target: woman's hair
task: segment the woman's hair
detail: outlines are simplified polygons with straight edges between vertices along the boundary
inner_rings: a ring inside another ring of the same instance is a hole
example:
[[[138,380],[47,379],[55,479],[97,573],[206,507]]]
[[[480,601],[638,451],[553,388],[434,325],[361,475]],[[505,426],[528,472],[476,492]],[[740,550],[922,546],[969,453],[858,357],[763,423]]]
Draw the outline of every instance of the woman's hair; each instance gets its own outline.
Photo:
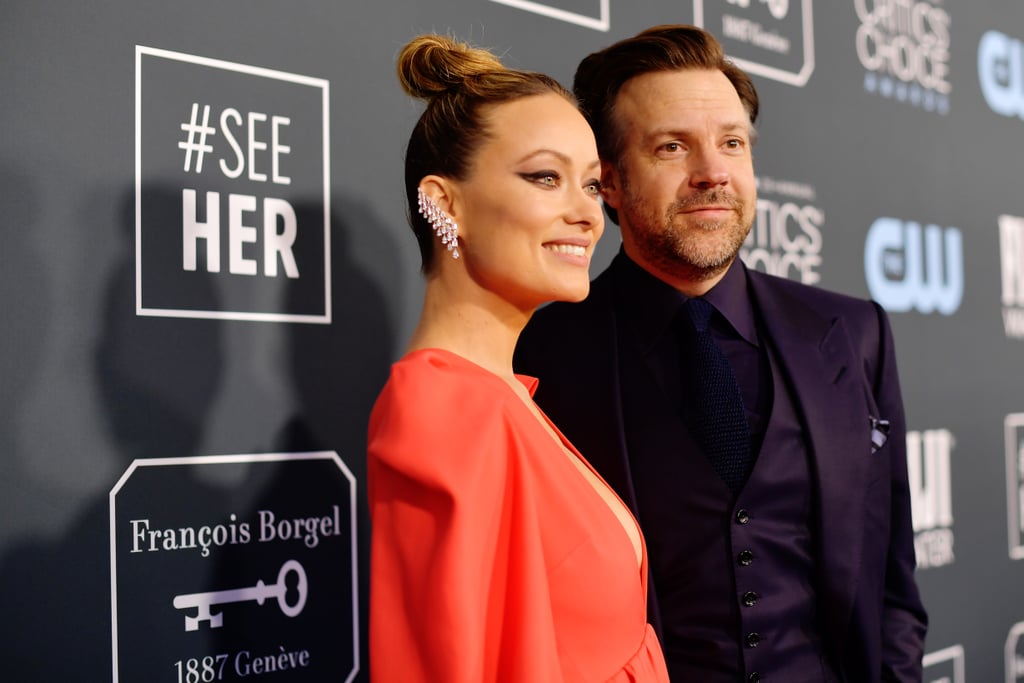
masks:
[[[575,104],[574,96],[553,78],[539,73],[505,68],[497,57],[487,50],[472,47],[445,36],[431,34],[414,37],[398,55],[397,70],[400,83],[407,94],[427,101],[427,106],[411,133],[405,160],[405,180],[410,224],[419,244],[424,272],[429,272],[433,258],[435,241],[430,224],[418,212],[417,189],[422,178],[428,175],[435,175],[462,181],[470,174],[475,154],[490,136],[487,113],[490,107],[535,95],[555,93]]]

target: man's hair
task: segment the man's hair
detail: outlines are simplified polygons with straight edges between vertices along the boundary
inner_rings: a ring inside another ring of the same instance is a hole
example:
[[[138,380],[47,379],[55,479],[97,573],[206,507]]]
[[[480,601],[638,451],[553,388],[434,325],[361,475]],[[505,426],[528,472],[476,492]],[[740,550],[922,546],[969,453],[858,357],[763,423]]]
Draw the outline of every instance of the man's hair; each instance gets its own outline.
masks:
[[[583,113],[593,129],[601,159],[617,164],[621,154],[624,132],[615,126],[614,107],[618,93],[625,83],[637,76],[654,72],[699,69],[722,71],[733,85],[753,125],[757,119],[759,105],[758,96],[753,82],[745,72],[727,59],[720,44],[714,36],[698,27],[687,25],[660,25],[645,30],[633,37],[622,40],[583,59],[576,71],[573,89]]]

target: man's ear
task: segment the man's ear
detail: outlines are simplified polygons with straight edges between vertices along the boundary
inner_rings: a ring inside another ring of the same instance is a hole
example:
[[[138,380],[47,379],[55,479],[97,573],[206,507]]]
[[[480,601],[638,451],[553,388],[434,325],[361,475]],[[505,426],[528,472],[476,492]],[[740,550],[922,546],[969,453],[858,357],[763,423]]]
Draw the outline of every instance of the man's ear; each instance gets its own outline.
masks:
[[[621,205],[622,182],[621,177],[615,166],[610,162],[601,160],[601,194],[604,201],[614,209],[618,210]]]

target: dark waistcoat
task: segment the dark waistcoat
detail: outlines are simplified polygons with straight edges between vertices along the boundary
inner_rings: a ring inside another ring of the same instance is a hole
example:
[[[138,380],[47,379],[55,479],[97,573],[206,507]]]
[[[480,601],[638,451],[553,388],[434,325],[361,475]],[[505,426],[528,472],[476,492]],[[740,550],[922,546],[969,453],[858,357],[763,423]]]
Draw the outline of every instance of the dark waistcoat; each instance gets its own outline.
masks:
[[[753,681],[787,683],[835,681],[824,656],[815,599],[815,550],[811,517],[816,508],[810,457],[794,404],[776,359],[769,354],[773,382],[770,415],[750,478],[735,499],[689,433],[679,413],[678,364],[671,359],[672,352],[644,355],[622,338],[622,398],[629,456],[641,523],[648,545],[652,590],[656,592],[667,663],[672,681],[710,683]]]

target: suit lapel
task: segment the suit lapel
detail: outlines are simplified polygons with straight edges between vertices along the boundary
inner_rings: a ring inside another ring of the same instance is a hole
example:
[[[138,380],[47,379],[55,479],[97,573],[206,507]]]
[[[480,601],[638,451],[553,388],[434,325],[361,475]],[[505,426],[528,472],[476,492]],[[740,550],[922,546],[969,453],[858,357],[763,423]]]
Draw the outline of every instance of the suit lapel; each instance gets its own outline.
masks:
[[[842,318],[826,319],[759,273],[750,272],[750,284],[764,326],[781,362],[783,373],[792,388],[794,401],[807,434],[812,464],[812,475],[817,486],[818,526],[815,531],[818,543],[820,587],[825,593],[823,604],[831,604],[829,614],[822,614],[823,620],[841,631],[831,641],[842,648],[842,630],[849,621],[856,587],[864,540],[862,514],[870,452],[864,445],[868,427],[865,405],[857,378],[860,371]]]

